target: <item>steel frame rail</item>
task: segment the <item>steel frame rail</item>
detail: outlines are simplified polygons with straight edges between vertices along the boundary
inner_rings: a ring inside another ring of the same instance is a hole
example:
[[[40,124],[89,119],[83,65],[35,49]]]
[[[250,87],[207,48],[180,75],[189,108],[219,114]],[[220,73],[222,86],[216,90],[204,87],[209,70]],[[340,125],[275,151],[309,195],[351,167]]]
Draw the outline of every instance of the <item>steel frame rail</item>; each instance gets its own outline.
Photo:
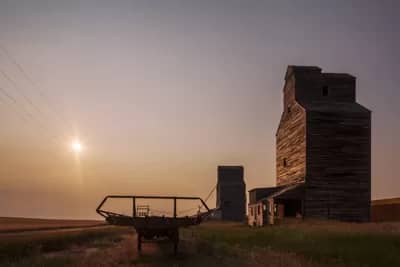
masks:
[[[136,199],[166,199],[173,200],[173,214],[174,214],[173,218],[177,218],[177,211],[176,207],[177,203],[177,200],[199,200],[202,204],[207,210],[207,212],[210,212],[210,210],[206,203],[199,197],[190,197],[168,196],[156,196],[136,195],[108,195],[103,199],[97,208],[96,211],[98,214],[107,219],[110,215],[112,216],[131,217],[129,216],[112,212],[100,209],[102,208],[102,207],[108,199],[132,199],[132,205],[133,203],[132,212],[133,210],[132,218],[136,218]]]

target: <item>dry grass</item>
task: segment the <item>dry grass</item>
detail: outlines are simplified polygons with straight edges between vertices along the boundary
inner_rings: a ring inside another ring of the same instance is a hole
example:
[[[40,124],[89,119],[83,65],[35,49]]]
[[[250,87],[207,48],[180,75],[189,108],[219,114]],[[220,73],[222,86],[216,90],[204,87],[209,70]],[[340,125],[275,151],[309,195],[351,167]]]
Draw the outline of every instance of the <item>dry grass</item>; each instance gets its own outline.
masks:
[[[59,232],[54,236],[35,237],[31,235],[19,234],[13,234],[26,237],[19,239],[19,245],[29,242],[33,244],[40,244],[34,255],[5,266],[17,267],[34,266],[48,267],[59,266],[98,267],[115,266],[126,267],[130,266],[141,267],[173,266],[186,267],[249,266],[292,267],[315,267],[328,266],[332,267],[355,266],[399,266],[400,258],[398,254],[400,250],[400,223],[383,223],[353,224],[325,221],[306,221],[301,222],[295,221],[272,227],[257,228],[253,229],[243,225],[228,223],[208,223],[181,231],[180,253],[177,257],[173,256],[171,242],[144,242],[141,255],[136,250],[136,236],[130,228],[110,228],[110,232],[102,232],[93,228],[81,230],[76,233],[72,230],[56,231],[49,232]]]
[[[400,234],[400,222],[385,222],[355,223],[341,222],[326,220],[315,220],[311,219],[303,220],[287,220],[281,225],[290,229],[296,229],[304,231],[324,231],[342,233],[370,233],[393,234]]]
[[[0,217],[0,233],[18,232],[25,231],[41,230],[58,229],[85,227],[97,226],[105,223],[101,221],[91,220],[66,220],[44,219],[22,218]]]
[[[282,266],[356,266],[400,266],[400,234],[399,229],[400,223],[384,224],[369,223],[365,224],[354,224],[326,221],[299,221],[261,228],[251,228],[241,225],[205,224],[195,229],[193,234],[197,240],[211,246],[221,254],[231,255],[233,248],[238,247],[246,255],[263,249],[267,255],[271,256],[270,252],[277,253],[277,261],[281,253],[286,255],[281,259],[290,261],[282,264]],[[293,254],[296,258],[286,257]],[[253,256],[256,260],[259,256]],[[290,262],[291,258],[295,260]]]
[[[291,252],[277,251],[270,248],[255,248],[249,251],[244,249],[237,248],[235,254],[234,259],[237,258],[241,259],[240,264],[235,266],[258,267],[268,266],[271,267],[331,267],[341,267],[346,266],[342,263],[336,262],[334,261],[322,263],[308,259],[301,255]]]
[[[14,233],[0,234],[0,267],[2,262],[17,261],[27,257],[40,256],[45,253],[67,250],[74,246],[79,246],[94,242],[106,238],[110,240],[118,240],[118,237],[123,233],[133,231],[130,229],[113,227],[111,226],[103,226],[95,228],[97,227],[81,229],[82,228],[72,229],[55,230]]]
[[[131,266],[131,263],[138,259],[138,254],[135,248],[136,246],[136,242],[135,235],[131,234],[124,234],[120,242],[115,243],[112,245],[105,248],[101,249],[94,250],[86,249],[86,253],[79,258],[75,263],[75,266],[80,267],[86,267],[90,266],[97,267],[104,267],[117,265],[122,267],[123,266]]]

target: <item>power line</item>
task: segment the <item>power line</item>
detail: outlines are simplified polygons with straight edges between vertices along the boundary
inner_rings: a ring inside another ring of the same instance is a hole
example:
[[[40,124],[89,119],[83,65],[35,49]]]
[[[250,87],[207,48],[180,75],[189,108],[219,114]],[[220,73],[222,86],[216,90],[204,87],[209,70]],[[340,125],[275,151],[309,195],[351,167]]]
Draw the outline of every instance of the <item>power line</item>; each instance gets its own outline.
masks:
[[[29,118],[32,122],[34,120],[34,116],[28,111],[24,109],[19,109],[18,102],[15,98],[8,93],[4,88],[0,87],[0,93],[1,91],[4,96],[6,96],[9,101],[9,102],[5,101],[2,97],[4,103],[6,104],[10,102],[12,103],[13,104],[9,106],[12,108],[13,112],[17,114],[25,123],[29,122]],[[37,121],[37,124],[42,131],[43,132],[48,135],[49,138],[51,138],[50,140],[56,143],[56,144],[60,142],[57,139],[57,137],[48,133],[46,127],[39,121]],[[24,117],[27,116],[28,118]]]
[[[32,113],[27,110],[24,104],[19,105],[19,101],[13,96],[7,92],[4,88],[0,87],[0,91],[6,98],[9,102],[2,98],[4,105],[10,102],[12,103],[11,108],[26,124],[33,125],[28,123],[29,119],[33,124],[36,124],[43,133],[48,136],[48,140],[58,145],[63,142],[59,140],[59,137],[52,133],[50,128],[46,123],[47,118],[44,113],[17,84],[4,70],[0,69],[0,72],[5,79],[17,90],[19,95],[23,97],[23,98],[40,116],[36,116]],[[3,50],[3,52],[22,74],[29,83],[33,84],[33,86],[37,87],[33,81],[27,73],[19,63],[13,58],[5,47],[0,44],[0,50]],[[43,99],[45,98],[41,91],[38,89],[39,94]],[[52,114],[58,114],[53,111]],[[25,118],[24,114],[29,118]]]
[[[0,89],[6,97],[15,103],[16,103],[16,102],[15,98],[10,95],[9,95],[7,91],[1,87],[0,88]]]
[[[56,111],[53,106],[49,100],[42,91],[40,87],[38,85],[31,77],[28,73],[16,59],[15,59],[4,45],[0,44],[0,48],[3,52],[22,74],[29,83],[38,91],[39,95],[47,104],[47,105],[52,112],[52,114],[56,116],[59,121],[64,124],[66,124],[66,119],[62,115],[57,112]]]
[[[29,123],[29,119],[27,119],[24,115],[24,113],[21,113],[19,109],[18,108],[17,101],[11,96],[10,96],[4,88],[0,87],[0,91],[4,96],[5,94],[6,98],[2,97],[0,97],[1,102],[10,107],[13,113],[14,112],[24,123],[23,125],[27,127],[28,128]],[[50,137],[51,139],[49,140],[53,142],[56,144],[58,144],[58,142],[54,137]],[[54,155],[56,155],[57,154],[52,151],[48,150],[47,152],[51,153]],[[42,131],[44,129],[39,126]]]
[[[54,107],[49,99],[45,95],[40,87],[34,81],[28,73],[18,61],[12,55],[5,46],[0,43],[0,49],[3,53],[9,60],[9,61],[13,63],[26,80],[31,84],[30,88],[34,88],[42,99],[47,105],[48,109],[51,113],[51,117],[55,117],[63,126],[67,126],[71,132],[74,128],[63,115],[63,114],[58,112]],[[21,93],[26,101],[41,115],[41,120],[37,119],[44,129],[44,124],[46,124],[47,118],[44,111],[34,104],[34,102],[20,90],[15,81],[3,71],[4,74],[8,77],[7,80],[12,83],[15,88]],[[61,134],[63,138],[60,138],[64,139],[68,138],[68,135]],[[57,128],[59,128],[59,124]]]
[[[3,103],[6,104],[10,104],[5,100],[9,99],[7,100],[11,101],[12,105],[10,105],[13,109],[15,105],[17,108],[18,106],[16,99],[7,92],[4,88],[0,87],[0,91],[5,97],[6,95],[6,99],[3,99]],[[24,115],[23,115],[18,111],[18,107],[15,111],[18,115],[19,116],[23,119],[24,122],[27,122],[27,120]],[[27,113],[24,109],[23,112],[29,116],[31,114],[27,114]]]
[[[35,119],[41,128],[45,128],[45,127],[40,119],[37,118],[31,113],[27,110],[26,110],[24,106],[22,105],[23,112],[29,116],[32,120]],[[13,97],[9,94],[7,92],[4,88],[1,88],[3,93],[17,106],[18,106],[18,103],[14,97]],[[9,77],[4,71],[0,69],[0,73],[4,75],[3,76],[8,78],[9,80]],[[34,106],[33,104],[29,99],[25,97],[26,100]]]
[[[35,116],[32,112],[31,114],[28,110],[27,111],[24,105],[21,105],[21,109],[23,109],[23,112],[28,115],[30,119],[35,120],[39,127],[44,131],[50,131],[50,130],[46,124],[46,117],[39,107],[33,103],[33,101],[24,93],[22,89],[20,89],[17,83],[2,69],[0,69],[0,74],[17,90],[19,95],[23,97],[23,99],[39,113],[39,116]],[[18,106],[18,103],[15,98],[8,94],[4,88],[2,88],[3,93],[5,93],[10,100],[12,100],[15,105]],[[60,142],[56,136],[54,135],[49,134],[49,136],[57,142]]]
[[[28,81],[35,85],[35,83],[30,77],[27,73],[22,67],[16,60],[13,56],[12,57],[7,48],[6,47],[0,44],[0,48],[7,57],[11,60],[14,65],[16,65],[19,70],[25,77]],[[39,92],[40,94],[42,93],[40,92]]]
[[[12,84],[15,89],[17,89],[18,93],[23,97],[26,102],[30,104],[33,108],[43,116],[45,116],[44,115],[40,109],[32,102],[28,96],[26,96],[22,89],[20,89],[16,82],[7,74],[4,70],[0,69],[0,72],[6,79],[8,81]]]
[[[6,100],[13,101],[13,98],[9,96],[7,92],[2,88],[0,86],[0,91],[4,97],[5,95],[6,97],[7,98],[1,97],[0,98],[0,102],[7,106],[9,105],[8,101]],[[27,121],[24,116],[23,116],[19,113],[17,113],[20,118],[25,122]],[[12,107],[11,104],[10,106]]]

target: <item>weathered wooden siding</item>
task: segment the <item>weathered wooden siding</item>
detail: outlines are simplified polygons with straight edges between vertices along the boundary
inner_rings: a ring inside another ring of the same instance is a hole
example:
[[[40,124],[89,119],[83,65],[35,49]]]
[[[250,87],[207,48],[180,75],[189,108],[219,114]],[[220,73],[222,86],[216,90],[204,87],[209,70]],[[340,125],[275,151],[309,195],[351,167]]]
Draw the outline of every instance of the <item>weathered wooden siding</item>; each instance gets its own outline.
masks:
[[[289,184],[297,182],[304,181],[306,164],[305,158],[306,156],[306,123],[305,110],[295,101],[294,92],[294,83],[292,78],[286,82],[284,90],[284,109],[276,136],[276,158],[277,186]]]
[[[371,182],[371,150],[371,135],[370,112],[355,104],[345,104],[347,109],[341,110],[336,106],[331,108],[324,106],[322,110],[309,108],[307,112],[307,163],[306,196],[304,207],[305,216],[312,217],[319,217],[350,221],[368,221],[370,216]]]

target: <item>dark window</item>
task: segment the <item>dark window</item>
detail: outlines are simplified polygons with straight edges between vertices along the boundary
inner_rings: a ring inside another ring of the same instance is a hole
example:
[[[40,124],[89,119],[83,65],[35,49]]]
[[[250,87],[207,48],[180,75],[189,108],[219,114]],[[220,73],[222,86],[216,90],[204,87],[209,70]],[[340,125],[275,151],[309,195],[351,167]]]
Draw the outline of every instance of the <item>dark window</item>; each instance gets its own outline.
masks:
[[[285,157],[283,160],[283,166],[286,167],[287,167],[287,160]]]
[[[259,216],[261,213],[261,207],[259,204],[257,207],[257,212]]]
[[[329,90],[328,91],[328,86],[324,86],[322,89],[322,96],[325,96],[323,97],[328,96]]]

